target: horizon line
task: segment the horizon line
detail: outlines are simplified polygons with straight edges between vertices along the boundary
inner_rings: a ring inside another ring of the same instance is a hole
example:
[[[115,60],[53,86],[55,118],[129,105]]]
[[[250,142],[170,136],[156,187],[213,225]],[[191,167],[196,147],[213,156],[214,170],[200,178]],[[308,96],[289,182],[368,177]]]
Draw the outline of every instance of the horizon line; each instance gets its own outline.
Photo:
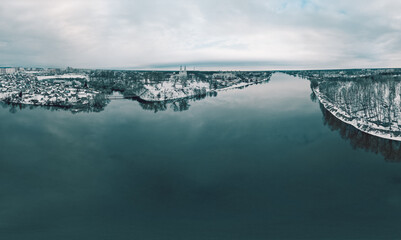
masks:
[[[330,67],[324,68],[290,68],[286,69],[278,68],[269,69],[259,68],[255,69],[249,68],[240,68],[214,67],[200,67],[190,68],[186,65],[181,65],[182,66],[187,66],[187,71],[189,72],[198,71],[202,72],[203,71],[236,71],[253,72],[268,71],[272,72],[289,71],[324,71],[347,70],[372,70],[397,69],[401,69],[401,67],[361,67],[339,68],[335,67],[331,68]],[[58,67],[50,66],[52,67],[36,66],[0,66],[1,69],[8,68],[21,68],[25,69],[29,68],[36,69],[68,69],[68,68],[80,70],[98,70],[121,71],[150,71],[169,72],[180,71],[179,68],[181,66],[177,64],[177,68],[172,68],[168,67],[164,68],[156,67],[157,68],[147,67],[140,68],[134,67],[81,67],[69,67],[71,66],[63,67]]]

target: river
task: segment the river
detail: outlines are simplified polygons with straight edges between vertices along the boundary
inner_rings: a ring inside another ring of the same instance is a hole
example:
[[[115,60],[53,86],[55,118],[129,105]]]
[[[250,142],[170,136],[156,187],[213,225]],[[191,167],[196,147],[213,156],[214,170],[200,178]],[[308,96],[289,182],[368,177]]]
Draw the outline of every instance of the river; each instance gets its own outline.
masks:
[[[114,100],[100,113],[72,113],[68,111],[52,111],[40,107],[20,109],[7,106],[0,107],[0,235],[2,239],[208,239],[384,239],[401,238],[401,164],[388,158],[385,153],[371,148],[347,132],[347,127],[333,122],[317,102],[311,101],[309,81],[276,72],[268,83],[218,93],[218,97],[211,97],[191,102],[183,111],[174,111],[170,108],[156,112],[144,109],[138,102],[130,100]]]

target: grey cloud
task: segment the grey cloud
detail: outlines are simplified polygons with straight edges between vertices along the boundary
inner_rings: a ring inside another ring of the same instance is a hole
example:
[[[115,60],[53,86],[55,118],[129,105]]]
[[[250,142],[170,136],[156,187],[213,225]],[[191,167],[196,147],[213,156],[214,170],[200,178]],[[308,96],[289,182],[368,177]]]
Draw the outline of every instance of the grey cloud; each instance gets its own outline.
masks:
[[[150,0],[146,1],[134,0],[90,0],[86,1],[70,0],[51,1],[47,0],[21,0],[17,1],[5,0],[0,6],[0,65],[98,67],[110,68],[166,66],[171,66],[176,63],[197,63],[201,66],[233,66],[233,64],[245,67],[256,66],[270,68],[315,68],[348,67],[392,67],[400,65],[401,18],[398,12],[401,7],[401,3],[393,0],[375,1],[347,1],[301,0],[297,1],[273,0],[252,0],[248,1],[232,0],[206,0],[202,1],[188,0]]]

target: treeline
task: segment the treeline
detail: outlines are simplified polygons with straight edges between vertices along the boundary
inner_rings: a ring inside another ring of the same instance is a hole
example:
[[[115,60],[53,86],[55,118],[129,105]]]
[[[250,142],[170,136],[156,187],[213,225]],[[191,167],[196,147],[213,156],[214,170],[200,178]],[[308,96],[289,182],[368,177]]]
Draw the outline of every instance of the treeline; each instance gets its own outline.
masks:
[[[41,105],[27,104],[23,104],[17,101],[12,101],[12,98],[7,98],[2,101],[0,101],[0,105],[4,108],[10,107],[10,113],[15,113],[19,110],[36,108],[38,107],[53,111],[63,110],[66,111],[71,111],[72,113],[85,112],[100,112],[104,110],[107,105],[110,101],[106,95],[101,93],[97,95],[92,99],[90,99],[86,104],[80,103],[74,103],[74,104],[67,102],[61,102],[49,104]]]
[[[400,107],[401,82],[387,79],[385,80],[378,81],[370,79],[366,79],[363,81],[326,81],[319,83],[318,88],[321,93],[331,102],[336,106],[350,115],[357,118],[363,118],[370,122],[387,127],[391,127],[392,123],[401,120],[400,112],[401,106]]]
[[[152,71],[148,72],[136,71],[125,71],[103,70],[96,70],[89,74],[91,80],[90,83],[90,87],[105,93],[110,94],[114,91],[120,92],[125,96],[131,96],[136,94],[138,90],[142,88],[145,83],[156,83],[168,80],[172,73],[168,72],[156,72]]]
[[[177,72],[161,71],[125,71],[103,70],[94,70],[89,75],[91,80],[90,83],[90,87],[108,94],[110,94],[114,91],[120,92],[125,96],[130,96],[138,94],[145,84],[156,84],[170,80],[173,75],[176,76],[174,81],[183,85],[181,86],[186,86],[188,80],[200,81],[209,83],[210,89],[218,89],[226,86],[217,79],[213,78],[213,74],[220,73],[216,71],[188,71],[188,78],[180,78],[175,75]],[[269,80],[272,74],[271,72],[233,72],[235,79],[233,80],[239,80],[242,82],[252,82],[259,81],[262,79]]]
[[[401,69],[352,69],[348,70],[318,70],[296,71],[292,71],[284,72],[293,76],[297,76],[303,78],[316,81],[348,81],[351,79],[354,81],[363,81],[367,79],[377,81],[385,81],[390,79],[392,80],[396,79],[400,79],[401,75]]]

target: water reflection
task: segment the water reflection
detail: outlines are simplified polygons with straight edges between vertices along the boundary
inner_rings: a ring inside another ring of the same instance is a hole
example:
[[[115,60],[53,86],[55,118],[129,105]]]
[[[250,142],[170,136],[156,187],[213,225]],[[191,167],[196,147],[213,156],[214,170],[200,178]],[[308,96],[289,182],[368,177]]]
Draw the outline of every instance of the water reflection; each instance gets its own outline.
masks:
[[[0,101],[0,106],[5,109],[9,108],[9,112],[14,114],[18,112],[19,111],[28,110],[26,109],[32,110],[38,108],[45,109],[51,111],[68,111],[72,113],[72,114],[83,113],[94,113],[104,111],[106,104],[105,105],[97,106],[90,106],[84,107],[80,106],[79,108],[69,107],[50,106],[42,105],[31,105],[23,104],[7,103]]]
[[[140,106],[143,110],[152,111],[156,113],[158,112],[165,111],[171,109],[175,112],[179,112],[189,110],[191,101],[197,101],[205,99],[207,97],[217,97],[218,94],[216,90],[202,95],[193,96],[191,97],[172,100],[150,102],[141,100],[136,98],[124,98],[121,94],[116,99],[113,95],[110,100],[106,101],[105,104],[97,105],[80,106],[76,108],[72,107],[47,106],[43,105],[31,105],[23,104],[7,103],[0,100],[0,106],[4,108],[9,108],[9,112],[13,114],[23,110],[30,109],[40,108],[52,111],[69,111],[74,114],[81,113],[99,112],[104,111],[108,103],[112,100],[119,99],[131,99],[134,101],[138,101]]]
[[[371,135],[363,132],[357,129],[351,125],[347,124],[340,120],[332,114],[320,103],[319,105],[323,115],[324,124],[328,126],[332,131],[338,131],[343,139],[349,140],[353,148],[358,149],[363,149],[370,152],[383,155],[386,161],[395,162],[401,162],[401,142],[382,138]]]
[[[206,94],[192,97],[185,98],[166,101],[150,102],[134,98],[129,98],[134,101],[138,101],[140,106],[144,110],[153,111],[156,113],[161,111],[165,111],[171,109],[175,112],[179,112],[189,110],[191,100],[192,101],[198,101],[206,98],[207,97],[217,97],[217,92],[213,91]],[[9,108],[9,112],[13,114],[23,110],[30,109],[40,108],[52,111],[69,111],[74,114],[81,113],[99,112],[104,111],[107,106],[107,104],[110,100],[106,104],[99,106],[87,106],[76,108],[72,107],[68,108],[67,107],[51,106],[34,105],[20,104],[8,103],[0,101],[0,106],[4,108]],[[120,100],[123,97],[119,97]]]
[[[185,98],[167,101],[163,101],[153,102],[143,101],[136,99],[143,110],[145,110],[152,111],[156,113],[161,111],[165,111],[169,109],[171,109],[175,112],[179,112],[189,110],[191,101],[198,101],[206,98],[207,97],[217,97],[217,93],[218,92],[214,91],[203,95],[199,95],[194,97],[189,98]]]
[[[313,102],[319,102],[320,108],[323,115],[324,124],[328,126],[333,131],[338,131],[343,139],[349,140],[353,148],[358,149],[363,149],[369,152],[383,155],[386,161],[397,162],[401,162],[401,142],[372,135],[365,132],[371,131],[375,133],[374,127],[381,126],[380,133],[384,133],[399,134],[396,129],[398,121],[394,120],[399,118],[399,103],[396,96],[399,95],[399,82],[387,79],[374,80],[370,79],[357,78],[353,80],[341,79],[334,81],[323,80],[319,82],[312,81],[310,86],[312,91],[310,98]],[[359,122],[359,129],[348,123],[354,120]],[[318,97],[315,92],[319,93]]]

